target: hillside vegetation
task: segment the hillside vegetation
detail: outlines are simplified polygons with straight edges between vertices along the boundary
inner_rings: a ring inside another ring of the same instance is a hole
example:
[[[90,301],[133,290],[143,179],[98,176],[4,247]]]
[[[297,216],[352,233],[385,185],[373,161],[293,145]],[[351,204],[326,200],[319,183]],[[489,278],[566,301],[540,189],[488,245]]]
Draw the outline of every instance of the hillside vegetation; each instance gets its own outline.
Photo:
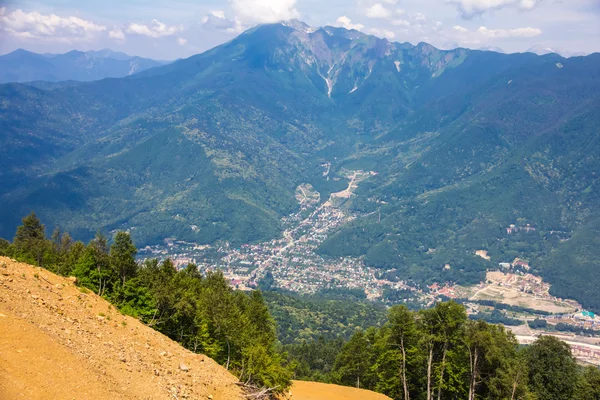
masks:
[[[55,234],[52,240],[45,238],[43,226],[34,214],[23,218],[23,225],[18,227],[13,243],[1,243],[0,252],[36,264],[64,275],[74,275],[80,288],[76,298],[69,297],[71,310],[99,312],[89,323],[110,324],[125,331],[130,322],[122,314],[130,315],[176,341],[189,350],[211,356],[243,382],[245,387],[268,396],[287,392],[292,377],[315,380],[374,390],[395,399],[468,398],[493,399],[502,398],[574,400],[600,399],[600,371],[594,367],[584,368],[577,365],[568,345],[552,337],[542,337],[529,347],[521,348],[512,334],[500,326],[467,319],[465,308],[454,302],[438,303],[432,308],[413,312],[403,305],[390,308],[383,326],[358,329],[347,341],[343,338],[307,340],[287,346],[289,352],[283,352],[276,336],[277,327],[259,290],[248,293],[233,291],[220,273],[200,274],[192,263],[178,272],[170,261],[147,260],[139,265],[133,257],[136,251],[129,234],[118,231],[110,243],[100,235],[87,245],[71,241],[68,234]],[[42,314],[37,324],[70,343],[71,330],[59,329],[62,323],[79,324],[80,319],[64,318],[62,308],[49,306],[46,297],[60,298],[64,285],[56,286],[50,273],[28,267],[33,277],[15,275],[13,271],[3,272],[3,287],[20,284],[19,295],[36,307],[48,307],[53,317]],[[127,360],[143,358],[135,351],[137,345],[135,340],[127,346],[117,347],[120,359],[128,373]],[[91,332],[99,339],[104,337],[90,327],[81,330],[80,336]],[[185,364],[178,368],[184,372],[194,371]],[[37,288],[29,289],[31,278],[36,280]],[[10,312],[12,303],[3,299]],[[61,321],[56,329],[52,318]],[[159,370],[157,376],[164,376],[165,370]],[[159,354],[170,359],[168,352]],[[110,300],[112,306],[99,297]],[[29,311],[19,317],[27,318]],[[11,385],[8,390],[19,390]]]
[[[272,239],[281,234],[281,217],[296,210],[295,190],[301,184],[312,184],[324,202],[330,194],[344,189],[343,170],[361,169],[379,172],[377,176],[362,183],[346,206],[358,217],[323,243],[319,251],[326,256],[363,256],[367,265],[392,270],[402,279],[423,283],[450,281],[467,284],[478,283],[487,269],[521,256],[552,285],[557,296],[574,298],[588,308],[600,311],[599,279],[597,246],[589,246],[587,233],[598,229],[598,201],[600,77],[600,54],[565,59],[557,55],[503,54],[462,49],[443,51],[426,44],[394,43],[358,32],[332,27],[313,29],[298,21],[259,26],[208,52],[124,78],[63,85],[0,84],[0,236],[9,238],[22,216],[34,209],[52,226],[58,226],[87,241],[98,231],[128,230],[139,245],[162,243],[166,236],[206,245],[226,241],[234,245]],[[534,227],[535,231],[505,233],[510,225]],[[477,249],[487,250],[492,261],[473,256]],[[322,163],[332,163],[329,175],[323,176]]]
[[[55,234],[52,240],[45,239],[43,224],[32,214],[23,219],[23,225],[18,228],[13,244],[1,251],[19,260],[42,266],[51,271],[66,276],[74,276],[84,292],[92,292],[108,300],[123,313],[136,318],[192,351],[207,355],[222,365],[241,381],[253,387],[265,387],[275,392],[284,392],[290,385],[291,372],[286,364],[285,355],[278,352],[275,326],[260,292],[243,293],[233,291],[221,273],[200,274],[193,264],[178,272],[170,260],[160,263],[156,260],[149,260],[142,264],[137,264],[134,257],[137,251],[128,234],[124,232],[117,233],[110,246],[106,238],[99,235],[86,246],[81,242],[73,242],[68,234]]]

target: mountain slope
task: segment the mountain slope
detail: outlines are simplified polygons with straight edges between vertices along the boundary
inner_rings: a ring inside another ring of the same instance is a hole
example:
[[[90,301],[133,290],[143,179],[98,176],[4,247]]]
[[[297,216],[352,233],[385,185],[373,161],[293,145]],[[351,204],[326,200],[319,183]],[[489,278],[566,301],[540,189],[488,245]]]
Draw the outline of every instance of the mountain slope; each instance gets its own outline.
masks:
[[[164,62],[138,57],[129,56],[123,53],[113,52],[107,49],[96,51],[81,52],[76,50],[63,54],[39,54],[19,49],[8,54],[0,56],[0,83],[17,82],[46,81],[54,82],[71,80],[78,81],[90,81],[113,77],[123,77],[164,64]]]
[[[244,397],[236,384],[236,378],[208,357],[191,352],[133,318],[122,315],[103,299],[88,291],[82,292],[68,280],[41,269],[0,257],[0,370],[4,379],[0,383],[0,398],[24,397],[32,399],[73,398],[139,399],[208,398],[227,400]]]
[[[443,52],[423,42],[414,47],[335,27],[312,28],[298,21],[261,25],[208,52],[124,78],[65,85],[29,86],[14,84],[0,86],[0,202],[0,236],[11,236],[19,218],[34,209],[51,226],[57,225],[87,240],[98,230],[128,229],[139,245],[156,243],[168,236],[204,244],[227,240],[235,245],[278,237],[281,217],[296,209],[295,188],[309,182],[325,199],[348,186],[341,178],[343,169],[369,169],[380,173],[362,183],[346,207],[358,217],[321,245],[320,253],[330,256],[363,256],[369,266],[394,270],[400,277],[422,283],[447,280],[465,283],[478,283],[487,268],[523,256],[552,283],[557,282],[556,268],[546,268],[567,244],[573,252],[583,245],[581,233],[597,222],[598,117],[600,105],[600,54],[566,59],[558,55],[510,54],[459,49]],[[592,277],[581,292],[566,291],[587,306],[600,308],[600,298],[590,294],[598,281]],[[599,265],[575,260],[571,276],[580,278]],[[536,228],[513,235],[505,232],[511,224]],[[492,262],[473,255],[481,247],[490,251]],[[320,164],[331,163],[331,174],[324,178]]]
[[[411,100],[403,88],[400,101],[407,104],[401,111],[388,107],[384,116],[370,117],[380,104],[376,88],[405,85],[394,60],[406,58],[411,81],[438,72],[465,52],[440,52],[426,45],[415,48],[336,28],[311,30],[302,25],[296,28],[280,24],[260,26],[211,51],[121,80],[110,80],[46,90],[15,85],[3,86],[4,107],[0,111],[6,117],[1,176],[6,214],[12,221],[7,225],[6,235],[24,207],[34,206],[52,222],[61,220],[64,228],[76,232],[84,225],[89,236],[98,229],[122,227],[146,209],[155,212],[160,206],[148,204],[149,196],[163,203],[169,198],[196,196],[188,190],[182,164],[158,146],[152,147],[157,154],[138,153],[146,141],[161,141],[160,136],[180,135],[182,143],[193,142],[194,153],[216,180],[205,203],[220,205],[223,191],[231,201],[249,204],[255,211],[246,214],[259,221],[254,228],[261,236],[248,235],[243,220],[227,217],[228,211],[203,213],[205,221],[198,220],[194,207],[185,207],[193,212],[167,225],[180,225],[174,232],[179,238],[204,242],[225,239],[241,242],[274,235],[280,218],[295,207],[294,190],[298,184],[312,180],[315,186],[326,192],[337,186],[324,180],[316,168],[324,157],[341,156],[353,150],[358,136],[348,134],[362,133],[368,141],[370,123],[377,123],[381,129],[391,126],[408,111]],[[146,185],[151,191],[136,191],[140,207],[113,206],[100,197],[131,197],[118,183],[128,186]],[[347,82],[337,73],[354,75],[356,89],[350,93],[354,101],[337,91]],[[184,183],[170,191],[158,185],[156,173],[177,174],[167,181]],[[124,165],[140,158],[146,159],[147,169],[143,176],[129,180],[137,172]],[[148,243],[160,238],[135,232],[137,243]],[[141,231],[154,231],[156,225],[140,227],[139,217],[134,226]],[[168,168],[157,169],[159,158],[172,163]],[[33,136],[40,139],[38,146],[24,146]],[[90,205],[97,216],[96,223],[89,224]],[[73,219],[73,210],[86,220],[86,225]],[[178,212],[168,208],[164,216],[171,220]],[[109,182],[117,190],[108,192],[102,181]],[[382,81],[375,75],[380,68],[387,78]],[[220,214],[225,216],[224,226],[219,227]],[[166,220],[156,215],[145,220]],[[121,168],[129,172],[116,178]],[[190,226],[197,226],[202,233],[194,232]],[[10,190],[20,182],[22,189]],[[215,229],[226,233],[214,235]],[[411,60],[419,55],[423,60]],[[240,208],[226,206],[226,210]]]
[[[359,219],[323,244],[322,252],[336,256],[346,254],[365,255],[369,264],[387,268],[397,268],[399,275],[409,279],[433,281],[448,280],[469,283],[479,282],[484,271],[500,262],[510,262],[516,257],[524,257],[552,283],[560,296],[574,296],[587,307],[598,308],[600,301],[593,293],[595,282],[583,282],[580,276],[588,276],[581,262],[575,262],[568,273],[556,274],[557,268],[544,268],[553,263],[553,248],[567,246],[574,252],[580,251],[575,243],[580,235],[570,236],[596,219],[598,202],[594,195],[600,148],[596,133],[600,122],[596,116],[600,101],[597,93],[600,82],[596,66],[600,60],[594,56],[586,59],[571,59],[563,62],[575,75],[567,75],[550,59],[546,67],[532,70],[530,77],[520,72],[521,80],[513,79],[515,72],[508,70],[494,84],[486,83],[483,87],[442,100],[425,108],[406,121],[406,126],[382,139],[399,150],[393,164],[375,166],[381,174],[361,190],[366,195],[353,206],[365,213],[381,209],[381,224],[370,217]],[[396,141],[404,134],[410,134],[409,139],[422,141],[414,152],[420,152],[418,158]],[[505,233],[510,224],[535,226],[535,233],[513,235]],[[476,249],[488,249],[494,262],[489,262],[474,255]],[[563,279],[581,285],[579,291],[558,289],[568,285]],[[367,194],[388,205],[367,201]],[[445,264],[459,267],[446,269]]]

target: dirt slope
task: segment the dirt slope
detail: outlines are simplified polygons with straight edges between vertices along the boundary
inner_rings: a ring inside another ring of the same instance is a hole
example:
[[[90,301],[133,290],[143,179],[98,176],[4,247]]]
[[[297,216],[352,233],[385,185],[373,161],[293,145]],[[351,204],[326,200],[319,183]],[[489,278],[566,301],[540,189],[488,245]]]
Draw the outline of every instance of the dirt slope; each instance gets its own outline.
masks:
[[[90,292],[84,294],[69,280],[55,275],[45,270],[0,257],[0,399],[198,399],[231,400],[244,398],[236,384],[236,378],[208,357],[187,351],[176,343],[134,319],[122,315],[103,299]]]
[[[291,390],[291,400],[390,400],[390,398],[384,395],[370,391],[348,387],[314,382],[294,381]]]

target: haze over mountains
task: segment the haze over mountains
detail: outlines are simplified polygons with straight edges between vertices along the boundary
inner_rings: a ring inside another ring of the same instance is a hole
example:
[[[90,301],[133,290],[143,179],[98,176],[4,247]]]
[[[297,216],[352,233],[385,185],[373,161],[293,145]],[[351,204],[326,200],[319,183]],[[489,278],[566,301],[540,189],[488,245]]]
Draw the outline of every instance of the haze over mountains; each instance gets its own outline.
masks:
[[[105,49],[97,51],[89,51],[85,52],[74,50],[64,54],[39,54],[20,49],[5,55],[0,56],[0,83],[15,82],[47,81],[52,82],[71,80],[80,81],[91,81],[111,77],[124,77],[154,67],[166,64],[166,61],[157,61],[145,58],[130,56],[126,54]]]
[[[528,53],[533,53],[538,55],[557,54],[562,56],[566,58],[573,57],[586,56],[586,53],[578,52],[573,52],[566,50],[560,49],[556,49],[549,47],[541,45],[536,45],[527,50]]]
[[[364,256],[366,263],[419,282],[447,281],[479,283],[485,270],[507,260],[524,257],[551,282],[557,295],[578,299],[585,307],[600,308],[598,266],[600,128],[600,54],[566,59],[558,55],[508,54],[460,49],[441,51],[427,44],[394,43],[356,31],[333,27],[313,28],[297,21],[255,27],[231,41],[199,55],[118,79],[41,88],[20,84],[0,85],[0,236],[11,236],[21,216],[34,209],[49,226],[59,225],[79,238],[88,239],[98,230],[129,229],[138,245],[158,243],[168,236],[204,244],[224,240],[237,244],[274,238],[281,233],[280,218],[296,209],[295,187],[310,182],[326,200],[329,194],[346,188],[347,181],[331,179],[347,168],[379,172],[359,186],[356,196],[344,205],[358,217],[322,245],[321,253],[330,256]],[[488,248],[491,262],[474,255],[475,249]],[[509,225],[536,228],[507,235]],[[331,174],[324,177],[322,163],[331,163]]]

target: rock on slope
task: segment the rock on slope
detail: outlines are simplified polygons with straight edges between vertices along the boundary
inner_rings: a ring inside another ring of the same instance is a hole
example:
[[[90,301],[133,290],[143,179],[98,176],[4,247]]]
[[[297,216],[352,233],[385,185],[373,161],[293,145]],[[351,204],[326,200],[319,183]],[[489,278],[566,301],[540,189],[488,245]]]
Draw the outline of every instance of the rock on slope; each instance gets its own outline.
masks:
[[[0,257],[0,377],[0,399],[204,399],[227,400],[244,398],[236,383],[237,379],[210,358],[190,352],[168,338],[133,318],[122,315],[105,300],[91,292],[84,293],[68,279],[53,274],[46,270]]]

